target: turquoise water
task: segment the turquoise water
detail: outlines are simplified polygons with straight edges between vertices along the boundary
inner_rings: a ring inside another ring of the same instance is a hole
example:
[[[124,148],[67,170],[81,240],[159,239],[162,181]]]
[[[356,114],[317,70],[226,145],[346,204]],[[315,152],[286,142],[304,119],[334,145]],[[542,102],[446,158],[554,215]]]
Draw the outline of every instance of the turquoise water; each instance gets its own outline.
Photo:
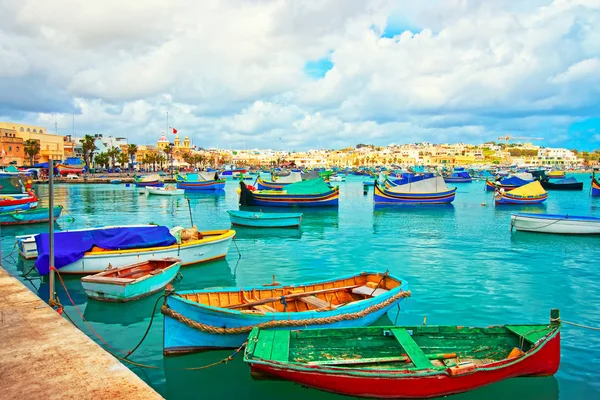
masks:
[[[226,259],[181,269],[184,277],[175,287],[182,290],[221,286],[252,286],[271,282],[273,273],[281,283],[318,280],[368,269],[388,270],[408,281],[413,295],[406,303],[398,324],[420,324],[427,315],[427,324],[482,325],[513,323],[543,323],[549,320],[549,308],[561,308],[562,319],[600,327],[600,237],[575,237],[509,232],[510,212],[523,211],[600,216],[600,198],[589,198],[589,176],[581,174],[576,177],[587,183],[583,192],[551,192],[547,205],[523,207],[507,206],[493,207],[492,192],[483,192],[484,183],[459,184],[456,200],[452,206],[372,207],[372,187],[365,197],[359,176],[340,184],[340,210],[306,210],[301,229],[259,231],[240,228]],[[56,203],[64,205],[73,222],[66,214],[58,221],[63,230],[102,225],[149,223],[190,226],[190,217],[186,198],[190,199],[194,222],[201,230],[229,228],[227,209],[237,209],[236,182],[228,182],[225,194],[191,194],[183,198],[147,197],[134,188],[121,185],[89,185],[67,184],[56,186]],[[200,371],[181,371],[182,368],[202,366],[225,357],[231,352],[221,351],[162,359],[162,317],[158,311],[148,338],[130,359],[162,368],[152,370],[133,367],[133,371],[168,399],[199,397],[252,399],[339,399],[343,397],[306,388],[284,381],[253,381],[240,355],[231,363]],[[564,326],[562,334],[562,364],[556,377],[513,379],[455,397],[459,399],[575,399],[600,397],[600,373],[594,363],[600,361],[600,332]],[[88,301],[77,278],[66,278],[66,284],[73,299],[93,328],[115,348],[128,350],[136,345],[147,328],[156,296],[127,304],[110,304]],[[2,228],[3,266],[44,299],[48,299],[48,283],[31,270],[33,262],[17,261],[13,235],[40,232],[44,226]],[[57,292],[69,316],[91,336],[60,287]],[[48,195],[47,185],[36,188],[41,198]]]

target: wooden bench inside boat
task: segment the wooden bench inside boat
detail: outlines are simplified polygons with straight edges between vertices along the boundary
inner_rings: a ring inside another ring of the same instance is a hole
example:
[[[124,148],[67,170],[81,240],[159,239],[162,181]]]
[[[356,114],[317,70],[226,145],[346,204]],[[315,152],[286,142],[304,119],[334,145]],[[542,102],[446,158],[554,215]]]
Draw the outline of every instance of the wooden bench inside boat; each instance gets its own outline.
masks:
[[[366,286],[360,286],[353,289],[352,288],[352,293],[355,294],[373,297],[383,294],[388,292],[388,290],[380,288],[376,288],[374,289],[369,287],[365,285]]]
[[[416,368],[423,369],[432,368],[433,366],[432,362],[428,358],[423,351],[419,346],[413,339],[406,329],[402,328],[392,328],[391,330],[393,334],[400,344]]]
[[[267,305],[256,305],[252,307],[256,310],[266,312],[276,312],[278,311],[274,308]]]
[[[83,279],[92,282],[104,283],[113,284],[125,284],[132,283],[136,281],[136,279],[127,278],[115,277],[89,276],[91,277],[85,277],[81,279]]]
[[[304,297],[300,297],[299,300],[314,307],[318,309],[335,309],[338,307],[330,303],[315,296],[306,296]]]

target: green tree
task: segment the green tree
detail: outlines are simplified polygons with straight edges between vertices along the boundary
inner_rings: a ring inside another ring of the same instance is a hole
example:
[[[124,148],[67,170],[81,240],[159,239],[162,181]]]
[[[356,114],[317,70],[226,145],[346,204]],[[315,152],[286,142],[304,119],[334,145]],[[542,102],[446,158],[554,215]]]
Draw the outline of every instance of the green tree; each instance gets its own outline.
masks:
[[[131,163],[133,169],[133,165],[136,154],[138,150],[138,146],[134,144],[129,144],[127,149],[127,153],[129,156],[131,160]]]
[[[24,153],[29,157],[30,165],[31,166],[33,166],[33,163],[34,157],[40,153],[40,142],[37,140],[31,139],[29,139],[24,142]]]
[[[117,157],[117,161],[122,169],[126,167],[130,159],[129,160],[129,155],[125,152],[120,152]]]
[[[83,144],[82,145],[84,160],[87,168],[89,171],[89,167],[93,159],[94,151],[98,149],[95,143],[95,137],[86,134],[84,138],[79,141]]]
[[[107,154],[111,161],[111,167],[114,168],[116,159],[121,152],[119,148],[115,147],[113,147],[108,150],[107,150],[106,154]]]
[[[97,154],[95,158],[94,159],[95,164],[101,167],[107,167],[109,163],[110,158],[108,153],[106,152],[102,152],[98,154]]]

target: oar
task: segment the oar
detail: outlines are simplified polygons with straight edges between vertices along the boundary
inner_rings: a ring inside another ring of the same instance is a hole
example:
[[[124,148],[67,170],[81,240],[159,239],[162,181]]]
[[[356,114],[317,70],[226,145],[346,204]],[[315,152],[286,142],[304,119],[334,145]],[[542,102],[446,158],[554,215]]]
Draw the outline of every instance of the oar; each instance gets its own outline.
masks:
[[[188,198],[187,198],[189,213],[190,214],[191,226],[192,227],[194,226],[192,214],[190,199]]]
[[[232,309],[236,309],[250,307],[263,304],[274,302],[279,302],[282,297],[286,299],[286,300],[301,297],[311,296],[312,295],[337,291],[341,291],[353,289],[362,285],[353,285],[349,286],[335,288],[331,288],[300,293],[295,293],[287,295],[276,297],[267,298],[252,302],[243,304],[238,304],[226,307],[224,308]]]

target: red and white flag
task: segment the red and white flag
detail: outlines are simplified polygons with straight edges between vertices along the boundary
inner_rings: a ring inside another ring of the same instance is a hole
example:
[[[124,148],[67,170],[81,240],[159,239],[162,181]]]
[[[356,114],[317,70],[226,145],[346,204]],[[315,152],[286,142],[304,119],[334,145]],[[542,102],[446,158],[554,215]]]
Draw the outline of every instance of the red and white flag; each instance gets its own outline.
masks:
[[[173,128],[170,129],[172,129],[172,133],[175,134],[178,132],[177,129]]]

